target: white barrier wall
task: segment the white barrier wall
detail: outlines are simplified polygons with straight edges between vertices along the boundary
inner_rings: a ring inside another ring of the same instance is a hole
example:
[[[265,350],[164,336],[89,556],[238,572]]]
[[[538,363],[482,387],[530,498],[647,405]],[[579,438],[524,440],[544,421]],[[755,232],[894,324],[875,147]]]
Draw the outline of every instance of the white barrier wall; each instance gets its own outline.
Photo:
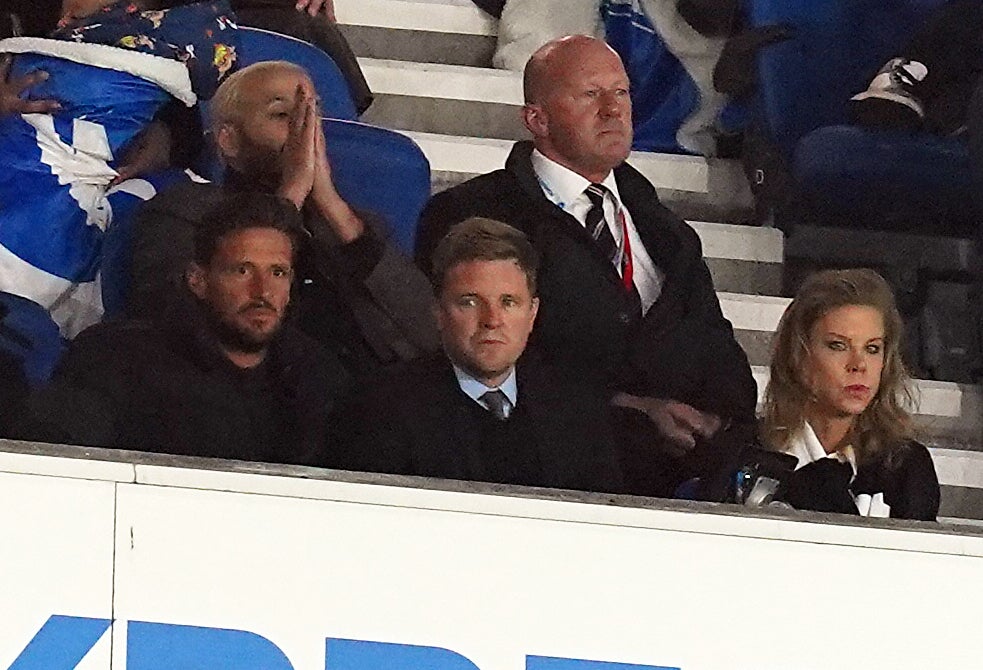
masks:
[[[197,668],[327,670],[618,670],[666,667],[686,670],[979,667],[983,654],[979,625],[983,608],[983,535],[915,525],[842,525],[721,513],[720,508],[611,506],[601,497],[582,502],[436,490],[153,465],[115,464],[0,452],[0,598],[0,668],[178,670]]]

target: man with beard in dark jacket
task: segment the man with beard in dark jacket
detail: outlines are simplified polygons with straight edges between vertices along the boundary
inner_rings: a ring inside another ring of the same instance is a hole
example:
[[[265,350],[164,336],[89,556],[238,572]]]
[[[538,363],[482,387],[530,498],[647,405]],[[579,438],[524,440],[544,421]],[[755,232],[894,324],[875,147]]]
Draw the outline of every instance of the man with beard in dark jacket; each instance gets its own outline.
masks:
[[[196,233],[194,261],[187,272],[184,300],[173,302],[151,320],[111,322],[96,325],[77,336],[49,387],[35,399],[30,425],[21,434],[28,439],[184,455],[282,463],[305,464],[321,461],[329,412],[349,381],[341,365],[309,338],[283,322],[290,297],[296,244],[302,232],[299,213],[292,204],[270,195],[244,193],[223,201],[205,215]]]

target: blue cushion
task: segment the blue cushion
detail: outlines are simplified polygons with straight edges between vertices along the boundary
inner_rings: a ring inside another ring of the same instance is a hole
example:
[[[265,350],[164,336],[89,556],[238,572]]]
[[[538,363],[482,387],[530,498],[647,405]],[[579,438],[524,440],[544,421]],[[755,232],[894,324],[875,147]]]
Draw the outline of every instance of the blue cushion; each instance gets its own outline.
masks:
[[[931,12],[944,4],[948,0],[746,0],[750,26],[788,24],[796,30],[792,40],[765,47],[759,56],[759,87],[757,105],[758,117],[769,137],[790,155],[799,138],[817,127],[846,122],[848,98],[866,88],[873,75],[889,58],[896,56]]]
[[[407,254],[412,254],[418,218],[430,195],[430,166],[423,152],[411,139],[397,132],[352,121],[325,119],[323,123],[326,145],[336,187],[341,195],[351,206],[380,215],[385,221],[396,245]]]
[[[880,218],[908,217],[933,213],[941,217],[958,213],[971,202],[969,159],[966,143],[957,139],[943,138],[925,133],[869,129],[846,125],[821,127],[802,138],[795,151],[793,169],[798,188],[810,206],[821,206],[824,211],[840,214],[863,213]]]
[[[277,60],[285,60],[303,67],[310,75],[320,99],[324,116],[332,118],[355,120],[358,115],[347,84],[339,68],[328,54],[307,42],[285,35],[257,28],[242,26],[239,31],[239,38],[241,50],[238,61],[240,68],[262,61]]]

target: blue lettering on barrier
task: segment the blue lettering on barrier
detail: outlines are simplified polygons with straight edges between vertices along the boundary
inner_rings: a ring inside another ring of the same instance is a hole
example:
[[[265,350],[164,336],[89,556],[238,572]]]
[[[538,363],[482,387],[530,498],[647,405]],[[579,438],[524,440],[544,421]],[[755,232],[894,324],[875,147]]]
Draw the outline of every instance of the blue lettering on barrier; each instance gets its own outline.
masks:
[[[279,647],[266,638],[248,631],[132,621],[127,626],[126,670],[295,670]],[[480,670],[474,663],[462,655],[444,648],[346,639],[326,638],[324,670]],[[73,670],[112,624],[112,620],[52,615],[7,670]],[[675,667],[641,665],[535,656],[527,656],[525,670],[681,670]]]
[[[213,670],[293,670],[289,660],[276,645],[264,637],[246,631],[130,621],[127,630],[127,670],[199,670],[204,667]]]
[[[568,659],[562,659],[550,657],[527,656],[526,670],[681,670],[676,667],[643,665]]]
[[[77,665],[95,645],[112,623],[109,619],[88,618],[52,615],[45,623],[7,670],[73,670]]]
[[[402,670],[479,670],[476,665],[462,655],[444,648],[343,639],[328,638],[326,642],[326,651],[325,666],[326,670],[389,670],[396,667]]]

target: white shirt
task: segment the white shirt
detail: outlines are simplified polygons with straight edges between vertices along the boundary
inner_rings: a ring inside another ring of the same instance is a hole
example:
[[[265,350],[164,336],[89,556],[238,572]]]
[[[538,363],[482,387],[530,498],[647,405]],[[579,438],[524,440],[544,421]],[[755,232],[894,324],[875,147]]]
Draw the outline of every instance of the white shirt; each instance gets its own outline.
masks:
[[[454,372],[462,391],[485,409],[490,411],[490,407],[480,398],[488,391],[500,390],[505,395],[506,401],[503,408],[505,418],[509,417],[517,402],[517,391],[516,371],[514,365],[509,375],[499,387],[489,387],[457,366],[453,365]]]
[[[647,312],[661,294],[665,274],[656,267],[638,234],[630,213],[621,201],[613,170],[601,183],[608,191],[603,203],[606,222],[616,243],[621,245],[622,235],[619,212],[624,215],[632,255],[633,281],[641,299],[643,313]],[[582,176],[548,158],[534,148],[531,157],[532,167],[538,178],[544,194],[549,200],[576,219],[582,226],[586,225],[587,215],[592,205],[584,190],[592,183]],[[616,267],[617,272],[621,272],[620,267]]]
[[[794,435],[788,445],[787,452],[794,456],[798,459],[797,470],[811,463],[825,458],[829,458],[845,463],[850,463],[855,478],[857,472],[856,457],[853,447],[849,445],[842,449],[832,454],[827,453],[819,440],[810,424],[806,422],[801,430]],[[890,516],[890,506],[885,503],[883,493],[878,493],[874,495],[862,494],[853,496],[861,516],[886,518]]]

